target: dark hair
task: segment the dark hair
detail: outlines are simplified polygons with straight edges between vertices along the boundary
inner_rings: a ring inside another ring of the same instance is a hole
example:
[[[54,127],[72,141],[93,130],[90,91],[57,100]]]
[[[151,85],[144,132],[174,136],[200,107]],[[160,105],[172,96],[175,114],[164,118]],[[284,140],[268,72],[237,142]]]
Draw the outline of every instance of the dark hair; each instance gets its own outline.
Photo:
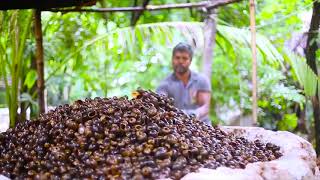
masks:
[[[174,48],[172,54],[173,57],[175,53],[178,52],[187,52],[192,60],[193,54],[193,50],[191,46],[192,45],[190,45],[186,43],[181,42],[177,44]]]

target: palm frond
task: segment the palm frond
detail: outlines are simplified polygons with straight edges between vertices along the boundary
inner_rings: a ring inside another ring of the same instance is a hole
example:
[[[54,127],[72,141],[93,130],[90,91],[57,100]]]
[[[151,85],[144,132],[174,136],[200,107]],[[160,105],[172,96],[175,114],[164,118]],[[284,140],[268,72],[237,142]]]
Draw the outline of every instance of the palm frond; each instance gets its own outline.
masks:
[[[78,54],[84,49],[100,41],[105,41],[107,47],[111,48],[116,45],[129,52],[129,54],[134,54],[134,48],[136,48],[136,43],[144,44],[143,42],[152,40],[152,42],[158,41],[162,44],[166,44],[169,46],[181,39],[175,39],[174,34],[180,33],[189,43],[194,45],[200,51],[202,51],[204,44],[204,36],[203,28],[204,24],[201,22],[162,22],[160,23],[154,23],[138,25],[134,27],[117,28],[105,34],[97,36],[72,53],[67,56],[61,61],[61,65],[49,73],[48,79],[58,71],[69,60]],[[217,32],[217,39],[216,37],[217,44],[226,44],[219,41],[226,41],[227,44],[231,45],[233,50],[235,51],[240,47],[250,48],[250,31],[230,26],[218,25]],[[262,35],[257,35],[257,47],[264,56],[266,61],[273,64],[278,62],[282,67],[283,59],[281,55],[268,39]],[[217,46],[221,48],[223,46]]]
[[[305,94],[308,96],[314,96],[316,95],[317,87],[317,83],[318,85],[318,90],[319,92],[319,87],[320,77],[317,77],[317,76],[307,64],[305,59],[301,57],[287,51],[286,50],[287,57],[288,55],[288,60],[292,66],[294,71],[301,86],[303,86]]]
[[[19,92],[21,84],[21,79],[24,65],[26,64],[26,60],[23,56],[25,52],[26,46],[26,41],[31,30],[32,14],[27,10],[14,10],[7,12],[1,12],[0,16],[3,27],[4,28],[0,28],[1,32],[0,43],[0,49],[1,55],[0,59],[2,75],[5,83],[6,91],[6,98],[8,103],[10,120],[10,126],[13,127],[17,116],[17,111],[19,104]],[[9,85],[8,80],[9,78],[13,80],[11,82]]]

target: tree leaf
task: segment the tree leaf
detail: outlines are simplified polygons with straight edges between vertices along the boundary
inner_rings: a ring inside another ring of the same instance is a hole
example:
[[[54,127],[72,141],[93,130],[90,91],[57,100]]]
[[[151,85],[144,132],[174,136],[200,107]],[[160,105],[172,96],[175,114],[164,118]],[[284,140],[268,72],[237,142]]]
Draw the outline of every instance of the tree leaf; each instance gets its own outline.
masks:
[[[297,118],[296,114],[292,113],[294,114],[285,114],[282,120],[280,121],[279,121],[277,125],[279,130],[293,131],[297,126],[298,124],[298,118]]]
[[[28,89],[33,88],[31,87],[35,84],[37,77],[37,72],[34,70],[30,70],[27,74],[26,78],[24,82],[24,85],[26,85]]]

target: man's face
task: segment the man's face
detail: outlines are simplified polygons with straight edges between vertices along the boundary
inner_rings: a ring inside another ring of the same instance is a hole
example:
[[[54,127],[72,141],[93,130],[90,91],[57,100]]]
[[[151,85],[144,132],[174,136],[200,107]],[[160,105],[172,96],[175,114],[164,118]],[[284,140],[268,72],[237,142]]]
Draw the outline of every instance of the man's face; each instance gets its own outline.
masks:
[[[188,52],[182,51],[176,51],[173,56],[172,59],[172,65],[175,73],[182,74],[186,73],[189,69],[189,67],[191,63],[191,58]]]

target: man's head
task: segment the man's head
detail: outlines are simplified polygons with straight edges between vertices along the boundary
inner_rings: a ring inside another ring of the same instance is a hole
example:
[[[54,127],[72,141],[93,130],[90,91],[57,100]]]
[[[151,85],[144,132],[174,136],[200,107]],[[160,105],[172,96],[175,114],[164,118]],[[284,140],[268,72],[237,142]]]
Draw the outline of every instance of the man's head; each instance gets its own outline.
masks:
[[[189,71],[189,67],[191,63],[192,59],[193,53],[192,47],[188,44],[184,43],[179,43],[174,47],[172,55],[172,65],[175,73],[182,74],[183,74]]]

